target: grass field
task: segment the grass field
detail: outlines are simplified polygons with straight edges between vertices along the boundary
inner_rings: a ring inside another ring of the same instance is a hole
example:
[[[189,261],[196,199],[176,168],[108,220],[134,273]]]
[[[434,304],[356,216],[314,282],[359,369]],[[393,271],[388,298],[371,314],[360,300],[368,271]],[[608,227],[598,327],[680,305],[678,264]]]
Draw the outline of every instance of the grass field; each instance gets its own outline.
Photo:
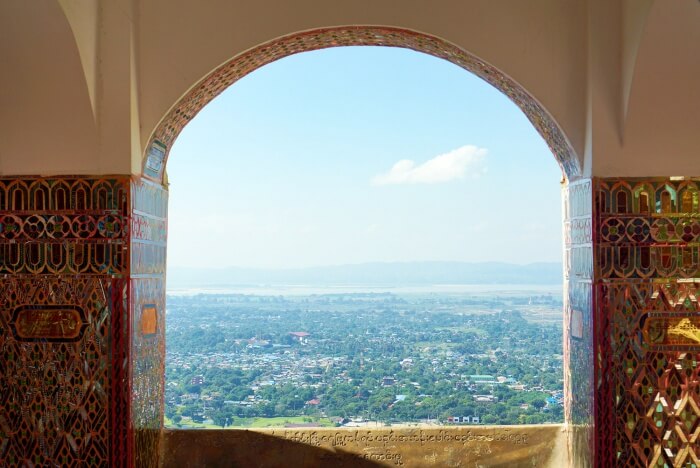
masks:
[[[297,416],[299,417],[243,418],[235,418],[232,426],[229,426],[225,429],[256,428],[276,428],[283,427],[287,424],[302,424],[309,423],[309,417]],[[192,422],[189,418],[184,418],[181,422],[179,426],[173,423],[170,419],[166,417],[164,423],[166,427],[175,428],[179,427],[184,428],[213,429],[222,429],[221,427],[213,424]],[[310,418],[312,423],[317,424],[322,427],[332,427],[333,423],[327,418]]]
[[[240,424],[240,427],[262,428],[265,427],[282,427],[286,424],[300,424],[309,423],[308,418],[304,421],[304,417],[274,417],[270,418],[253,418],[252,420],[238,419],[233,424]],[[334,424],[327,418],[310,418],[312,423],[316,423],[321,426],[326,427],[332,426]]]

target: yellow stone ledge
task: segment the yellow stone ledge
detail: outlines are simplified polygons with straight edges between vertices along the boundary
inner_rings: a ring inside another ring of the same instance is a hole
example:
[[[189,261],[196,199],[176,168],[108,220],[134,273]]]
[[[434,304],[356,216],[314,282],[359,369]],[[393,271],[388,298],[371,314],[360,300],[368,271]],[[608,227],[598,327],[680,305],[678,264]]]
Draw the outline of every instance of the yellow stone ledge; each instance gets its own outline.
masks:
[[[561,468],[567,466],[566,432],[564,425],[520,425],[516,426],[398,426],[373,428],[297,428],[226,430],[165,430],[163,434],[162,458],[164,467],[394,467],[522,467]]]

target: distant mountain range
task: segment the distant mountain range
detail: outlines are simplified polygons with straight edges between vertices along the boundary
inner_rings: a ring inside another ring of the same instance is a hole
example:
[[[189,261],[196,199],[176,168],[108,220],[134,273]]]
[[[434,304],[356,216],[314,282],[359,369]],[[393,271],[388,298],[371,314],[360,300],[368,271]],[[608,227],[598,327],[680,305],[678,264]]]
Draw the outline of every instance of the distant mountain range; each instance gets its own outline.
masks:
[[[230,267],[219,269],[187,268],[172,268],[168,270],[168,288],[225,287],[247,285],[427,285],[452,284],[562,284],[562,263],[536,263],[521,265],[497,262],[471,263],[430,261],[432,262],[380,262],[277,270]]]

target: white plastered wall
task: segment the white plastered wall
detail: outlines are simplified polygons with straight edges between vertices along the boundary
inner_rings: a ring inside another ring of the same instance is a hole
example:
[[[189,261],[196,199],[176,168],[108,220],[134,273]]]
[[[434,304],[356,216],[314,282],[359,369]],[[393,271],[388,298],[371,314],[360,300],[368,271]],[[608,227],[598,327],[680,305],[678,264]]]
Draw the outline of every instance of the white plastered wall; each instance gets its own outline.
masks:
[[[584,162],[585,175],[626,176],[700,175],[700,138],[697,129],[700,122],[700,3],[696,0],[528,0],[446,0],[438,3],[419,0],[362,0],[338,2],[315,0],[278,1],[182,0],[113,0],[104,3],[93,0],[6,0],[0,3],[0,175],[27,174],[65,174],[140,173],[143,149],[155,127],[177,100],[218,65],[261,43],[295,32],[324,27],[357,24],[391,26],[411,29],[446,39],[501,69],[532,94],[553,115]]]

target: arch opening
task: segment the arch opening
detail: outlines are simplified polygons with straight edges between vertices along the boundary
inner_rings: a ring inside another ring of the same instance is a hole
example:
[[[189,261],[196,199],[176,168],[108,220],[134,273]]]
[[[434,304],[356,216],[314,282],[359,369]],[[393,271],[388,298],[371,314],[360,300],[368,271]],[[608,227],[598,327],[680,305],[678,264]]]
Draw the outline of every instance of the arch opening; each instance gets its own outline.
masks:
[[[173,171],[172,178],[172,187],[178,190],[171,190],[174,202],[175,193],[182,188],[179,183],[190,179],[195,180],[201,180],[207,178],[207,185],[215,187],[223,184],[219,183],[213,182],[208,179],[206,175],[202,173],[198,174],[193,171],[194,165],[190,166],[190,171],[181,171],[179,175],[180,179],[176,179],[175,166],[173,162],[172,171]],[[229,174],[233,172],[242,172],[246,174],[248,179],[257,180],[261,180],[262,178],[255,175],[251,175],[249,171],[248,164],[245,160],[257,160],[267,152],[263,150],[259,153],[246,154],[246,157],[241,159],[238,164],[232,166],[227,170],[226,168],[216,165],[219,173],[225,173]],[[546,148],[542,141],[532,131],[532,129],[529,125],[516,110],[512,108],[512,104],[508,102],[492,89],[487,90],[497,96],[510,108],[512,113],[522,124],[522,128],[528,131],[538,143],[537,154],[544,155],[546,154]],[[518,203],[514,201],[523,198],[518,196],[517,191],[517,181],[515,180],[506,183],[502,178],[498,183],[492,183],[491,186],[497,187],[502,184],[514,187],[516,192],[512,193],[510,197],[507,197],[508,203],[499,203],[496,205],[505,209],[510,210],[517,209]],[[190,131],[196,132],[200,131],[204,128],[213,128],[217,127],[212,120],[204,121],[209,123],[204,123],[200,120],[192,125],[183,135],[183,138],[178,142],[182,142],[187,147],[194,148],[192,144],[195,141],[189,139]],[[209,115],[216,116],[216,119],[220,121],[230,121],[219,112],[224,108],[222,101],[217,101],[217,103],[212,105],[208,110],[212,110],[210,115],[207,111],[199,118],[204,117],[204,114]],[[274,121],[289,121],[289,115],[285,116],[281,111],[282,117],[276,117],[273,119],[265,120],[266,123],[263,127],[266,134],[275,135],[275,125],[270,123]],[[555,181],[558,180],[557,170],[556,170],[554,165],[549,161],[551,168],[551,172],[547,172],[548,178],[552,183],[552,186],[554,190],[552,198],[556,197],[557,201],[559,197],[558,195],[559,190]],[[225,147],[229,145],[223,140],[213,135],[222,129],[219,126],[218,129],[213,131],[206,139],[206,141],[217,141],[216,145],[220,147]],[[237,136],[228,141],[232,142],[237,140],[240,141],[249,137],[255,141],[255,137],[252,133],[244,132],[244,134],[238,134],[238,132],[234,132]],[[244,108],[242,111],[240,109],[241,115],[246,115],[246,122],[250,118],[251,121],[257,121],[256,116],[251,111]],[[255,195],[241,196],[241,191],[236,191],[237,196],[232,197],[235,200],[242,201],[246,206],[247,204],[244,200],[257,197]],[[240,188],[240,180],[236,180],[235,176],[226,181],[226,186]],[[209,149],[212,147],[204,146],[201,147],[197,146],[197,151],[201,151],[203,155],[216,154]],[[206,323],[213,323],[218,320],[210,315],[205,317],[197,317],[197,320],[200,320]],[[208,163],[198,158],[196,160],[196,164],[200,165],[204,168],[213,166],[210,159]],[[462,71],[442,62],[442,65],[451,69],[453,74],[457,75],[458,74],[465,75]],[[553,205],[549,205],[549,212],[558,213],[559,209],[558,202],[554,201]],[[181,161],[180,156],[184,156],[184,154],[180,153],[179,148],[174,150],[173,156],[174,161]],[[179,310],[188,306],[187,301],[179,301],[180,303],[174,304]],[[202,223],[195,222],[192,218],[187,218],[187,223],[190,225],[201,225]],[[238,149],[233,151],[230,155],[241,154],[245,154],[247,151]],[[273,96],[269,97],[265,94],[265,98],[270,100],[271,102],[275,102],[280,98]],[[178,226],[182,226],[182,223],[176,223],[176,228],[171,230],[177,232],[182,232],[183,229],[177,227]],[[439,63],[442,61],[435,60],[431,57],[422,57],[422,60],[426,60]],[[185,193],[188,193],[187,197],[192,198],[191,194],[199,192],[196,190],[186,190]],[[492,121],[491,126],[495,128],[499,128],[501,127],[496,127],[497,123],[503,123],[503,120]],[[558,276],[557,281],[561,282],[561,267],[559,267],[556,272]],[[285,159],[297,160],[293,153],[285,156]],[[196,382],[205,381],[209,378],[207,375],[202,375],[202,379],[197,378]],[[207,203],[194,203],[201,208],[210,205]],[[299,404],[303,406],[303,403],[308,403],[313,395],[311,395]],[[285,172],[285,178],[294,179],[294,175]],[[178,338],[187,340],[188,342],[197,341],[186,338],[181,334]],[[246,85],[258,78],[252,76],[250,80],[246,80]],[[479,83],[482,90],[489,88],[482,83]],[[296,133],[296,131],[283,127],[287,132]],[[381,165],[383,170],[391,166],[389,165],[391,164]],[[271,84],[268,80],[263,80],[263,83],[268,86]],[[258,102],[257,98],[247,99],[247,101]],[[295,338],[289,338],[289,341],[293,343],[297,335],[294,334]],[[320,111],[320,115],[328,115],[326,111]],[[527,162],[527,158],[521,158],[520,162]],[[272,165],[263,163],[262,167],[269,167]],[[169,282],[174,279],[173,275],[169,275]],[[348,85],[342,86],[341,84],[340,89],[346,89]],[[171,213],[170,218],[174,221],[174,213]],[[262,322],[267,317],[258,317]],[[558,355],[562,352],[561,346],[559,346]],[[512,170],[513,174],[519,173],[517,170]],[[462,417],[459,422],[467,422]],[[460,125],[456,125],[456,127],[465,127],[461,123]],[[476,80],[470,77],[474,83],[480,80]],[[273,176],[272,180],[277,181],[279,180]],[[189,379],[190,385],[196,385],[191,383],[193,381]],[[224,199],[220,194],[217,198]],[[553,230],[558,230],[556,224]],[[238,241],[233,244],[241,245]],[[466,127],[471,128],[471,125],[467,124]],[[472,197],[465,197],[461,199],[468,199]],[[288,330],[298,330],[295,328],[291,328]],[[271,115],[276,115],[276,112],[272,112]],[[410,54],[417,56],[423,54]],[[391,386],[392,384],[388,382],[387,386]],[[239,86],[244,86],[243,81]],[[307,54],[312,57],[315,54]],[[363,180],[369,181],[369,177]],[[298,68],[307,69],[303,66]],[[481,106],[474,106],[475,108],[479,108]],[[221,420],[227,424],[225,419]],[[294,78],[289,81],[294,82]],[[498,114],[501,112],[496,112],[493,114]],[[488,199],[488,194],[484,196]],[[299,339],[304,338],[299,335]],[[198,345],[199,346],[203,345],[203,342]],[[299,409],[298,404],[295,409]],[[232,94],[230,93],[225,96],[229,96]],[[236,421],[240,420],[237,416]],[[503,108],[499,108],[499,110],[505,108],[505,105]],[[322,133],[323,129],[318,131]],[[252,344],[256,345],[257,341]],[[502,133],[497,131],[494,133]],[[184,137],[188,134],[188,138]],[[504,151],[504,153],[508,153],[508,151]],[[286,156],[294,156],[290,158]],[[519,176],[523,176],[521,172]],[[470,210],[462,210],[466,212]],[[230,237],[234,237],[231,233]],[[172,243],[175,239],[171,239]],[[302,417],[297,415],[294,417]],[[262,95],[257,95],[258,98]],[[229,107],[234,107],[229,104]],[[469,416],[472,418],[473,414]],[[223,99],[224,95],[220,98]],[[230,90],[234,92],[234,89]],[[302,91],[301,94],[305,94]],[[464,102],[462,106],[464,108]],[[480,114],[477,111],[476,114]],[[471,142],[468,139],[467,142]],[[320,159],[316,160],[320,162]],[[465,185],[471,185],[471,183]],[[181,310],[177,311],[181,313]],[[315,335],[318,335],[317,331]],[[471,373],[477,373],[476,371]],[[360,104],[361,109],[363,108]],[[478,93],[478,91],[474,93]],[[181,176],[185,175],[185,177]]]

